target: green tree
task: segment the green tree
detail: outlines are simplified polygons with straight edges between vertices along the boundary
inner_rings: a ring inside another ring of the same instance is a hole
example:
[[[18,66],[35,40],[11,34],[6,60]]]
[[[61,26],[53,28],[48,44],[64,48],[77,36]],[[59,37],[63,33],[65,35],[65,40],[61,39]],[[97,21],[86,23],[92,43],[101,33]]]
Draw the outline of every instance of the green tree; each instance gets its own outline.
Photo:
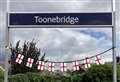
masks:
[[[71,80],[72,79],[68,76],[61,76],[61,82],[70,82]]]
[[[108,81],[112,81],[112,66],[110,65],[104,64],[106,65],[98,65],[100,66],[96,65],[93,65],[83,76],[82,81],[87,82],[97,82]]]
[[[118,82],[120,82],[120,64],[118,64],[117,67],[117,76]]]
[[[55,79],[56,81],[56,77],[54,73],[51,73],[50,78],[51,76],[51,81],[49,82],[56,82]]]
[[[42,57],[41,54],[41,50],[36,47],[36,44],[33,39],[30,43],[29,40],[27,43],[25,40],[23,47],[24,48],[20,47],[20,39],[16,44],[15,48],[14,46],[13,48],[12,43],[10,47],[11,51],[11,57],[9,63],[10,61],[11,67],[11,72],[10,70],[11,74],[24,73],[29,72],[33,72],[37,71],[36,67],[37,69],[37,62],[38,60],[45,61],[46,61],[45,58],[45,52],[43,56]],[[22,63],[21,64],[17,64],[15,61],[18,55],[19,54],[25,55],[24,56],[24,58]],[[28,58],[30,58],[34,59],[33,65],[32,68],[30,68],[26,67],[26,63]],[[39,57],[41,56],[41,58]]]
[[[34,78],[33,76],[33,82],[40,82],[40,72],[38,73],[33,73]]]
[[[3,82],[3,74],[4,76],[2,69],[0,67],[0,82]]]

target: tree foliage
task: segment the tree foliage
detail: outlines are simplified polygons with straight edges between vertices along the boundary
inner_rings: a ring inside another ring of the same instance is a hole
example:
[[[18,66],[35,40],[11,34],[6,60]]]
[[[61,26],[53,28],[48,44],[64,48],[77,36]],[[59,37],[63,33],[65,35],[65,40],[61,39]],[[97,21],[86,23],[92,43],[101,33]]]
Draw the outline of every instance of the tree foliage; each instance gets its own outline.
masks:
[[[54,74],[46,75],[41,75],[43,74],[39,72],[35,73],[28,72],[28,73],[23,74],[9,75],[9,82],[112,82],[112,65],[108,65],[104,64],[106,65],[99,65],[101,66],[95,65],[91,67],[93,68],[91,68],[87,71],[80,73],[82,72],[75,74],[76,73],[69,75],[71,76],[67,76],[61,75],[59,76]],[[120,68],[118,68],[118,73],[119,75],[120,74],[119,71]],[[118,78],[120,78],[120,76],[118,75]],[[117,66],[120,67],[120,65]]]
[[[112,81],[112,66],[110,65],[104,64],[106,65],[102,65],[96,66],[98,65],[93,65],[92,68],[89,69],[83,76],[82,81],[85,82],[97,82],[108,81]]]
[[[37,71],[36,68],[37,64],[36,66],[38,60],[45,61],[46,61],[45,58],[45,54],[46,56],[45,52],[41,57],[41,50],[36,47],[36,44],[33,39],[30,43],[29,41],[27,42],[25,41],[22,48],[21,46],[20,48],[20,40],[18,41],[17,42],[15,47],[12,46],[12,44],[10,45],[11,53],[10,61],[9,62],[11,66],[10,72],[11,74],[24,73],[29,72],[33,72]],[[19,54],[25,55],[24,56],[24,58],[22,63],[21,64],[17,64],[15,61],[18,55]],[[26,67],[26,63],[28,58],[30,58],[34,59],[33,65],[32,68],[30,68]]]
[[[0,67],[0,82],[3,82],[3,77],[4,75],[2,69]]]
[[[120,82],[120,64],[118,64],[117,67],[117,78],[119,82]]]

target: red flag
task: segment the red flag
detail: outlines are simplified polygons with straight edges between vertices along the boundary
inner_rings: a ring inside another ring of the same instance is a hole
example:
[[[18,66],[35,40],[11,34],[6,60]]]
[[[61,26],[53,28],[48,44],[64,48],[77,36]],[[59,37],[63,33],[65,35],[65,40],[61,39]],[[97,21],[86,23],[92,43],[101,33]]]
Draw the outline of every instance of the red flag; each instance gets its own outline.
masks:
[[[38,68],[37,66],[38,70],[44,70],[45,62],[43,61],[39,61],[38,64]]]
[[[84,64],[85,68],[90,68],[91,66],[90,60],[87,58],[85,59],[84,60]]]
[[[24,55],[18,54],[18,55],[16,59],[16,63],[22,64],[21,63],[24,57]]]
[[[74,63],[73,61],[73,71],[75,71],[79,70],[79,64],[76,60]]]
[[[34,59],[28,58],[28,60],[26,66],[31,68],[33,63]]]
[[[60,67],[62,72],[66,72],[67,70],[67,68],[66,63],[61,63],[61,66]]]
[[[55,70],[55,63],[49,63],[49,71],[54,72]]]

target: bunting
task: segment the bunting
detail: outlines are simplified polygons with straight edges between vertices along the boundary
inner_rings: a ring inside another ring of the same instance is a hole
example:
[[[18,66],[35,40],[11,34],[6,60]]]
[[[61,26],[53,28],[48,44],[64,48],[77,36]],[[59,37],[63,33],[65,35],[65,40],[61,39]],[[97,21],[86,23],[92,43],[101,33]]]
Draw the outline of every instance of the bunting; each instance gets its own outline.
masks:
[[[62,63],[60,64],[61,72],[66,72],[67,70],[67,68],[66,63]]]
[[[16,63],[17,63],[21,64],[24,57],[24,55],[18,54],[17,58],[16,59]]]
[[[38,61],[38,68],[37,66],[38,70],[44,70],[45,62],[43,61]]]
[[[50,72],[54,72],[55,70],[55,63],[49,63],[49,70]]]
[[[26,66],[31,68],[33,63],[34,59],[28,58],[28,60]]]
[[[79,69],[79,64],[76,60],[74,63],[73,61],[73,71],[78,71]]]
[[[103,64],[102,59],[100,56],[95,56],[95,60],[97,65],[102,64]]]
[[[48,71],[53,72],[54,72],[56,68],[55,69],[55,64],[58,63],[60,63],[60,68],[61,72],[67,72],[67,64],[65,63],[71,63],[72,65],[72,67],[73,71],[77,71],[81,68],[79,67],[83,65],[85,69],[86,68],[87,69],[91,67],[92,62],[89,60],[92,58],[94,58],[94,62],[95,61],[97,65],[104,64],[102,59],[100,55],[110,50],[111,49],[107,50],[103,52],[102,53],[91,57],[87,57],[84,59],[73,61],[59,62],[55,62],[47,61],[46,63],[49,62],[48,67]],[[38,70],[44,70],[45,69],[45,61],[37,61],[38,66],[37,67]],[[19,53],[15,61],[16,63],[21,64],[24,58],[24,55],[20,54]],[[26,65],[27,67],[31,68],[33,64],[34,60],[35,59],[29,58],[28,59]],[[82,64],[78,61],[83,61],[83,64]]]
[[[85,58],[84,61],[84,67],[86,68],[90,68],[91,66],[90,60],[87,58]]]

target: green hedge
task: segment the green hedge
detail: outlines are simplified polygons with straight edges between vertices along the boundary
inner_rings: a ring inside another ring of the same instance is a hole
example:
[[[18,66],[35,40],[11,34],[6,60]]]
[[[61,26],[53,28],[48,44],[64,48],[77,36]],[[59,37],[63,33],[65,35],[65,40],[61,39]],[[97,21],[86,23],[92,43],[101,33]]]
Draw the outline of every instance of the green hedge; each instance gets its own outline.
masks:
[[[0,82],[3,82],[3,77],[4,75],[2,70],[0,68]]]
[[[88,69],[90,70],[88,71],[84,74],[82,78],[82,82],[97,82],[108,81],[112,81],[112,66],[110,65],[102,65],[96,66],[98,65],[93,65],[92,68]]]
[[[120,82],[120,65],[117,65],[117,76],[118,82]]]
[[[17,75],[13,75],[9,76],[9,79],[8,77],[9,82],[30,82],[28,76],[24,74],[19,74]]]
[[[81,73],[82,72],[75,74],[77,73],[72,73],[72,74],[68,76],[64,76],[60,75],[62,76],[52,75],[53,74],[44,76],[39,72],[37,73],[30,73],[30,72],[23,74],[9,75],[9,82],[58,82],[59,79],[60,81],[61,82],[112,82],[112,66],[110,65],[102,65],[96,66],[98,65],[93,65],[92,68],[91,67],[88,71]],[[118,80],[120,80],[120,65],[118,65],[118,73],[117,71],[118,75]],[[0,82],[2,82],[1,80]]]

